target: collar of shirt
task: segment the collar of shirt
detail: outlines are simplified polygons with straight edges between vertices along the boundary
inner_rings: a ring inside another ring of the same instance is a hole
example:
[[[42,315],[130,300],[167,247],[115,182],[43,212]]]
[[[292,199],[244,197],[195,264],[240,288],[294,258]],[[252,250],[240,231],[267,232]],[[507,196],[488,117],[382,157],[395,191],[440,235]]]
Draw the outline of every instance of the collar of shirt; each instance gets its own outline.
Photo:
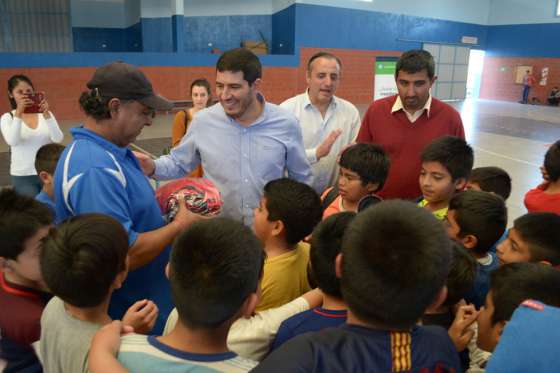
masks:
[[[70,131],[75,140],[84,139],[84,138],[92,141],[98,144],[112,153],[124,159],[132,152],[126,147],[120,147],[94,132],[86,128],[82,127],[74,127]]]
[[[305,109],[306,108],[310,107],[314,107],[309,97],[309,90],[308,88],[303,96],[303,101]],[[332,105],[333,109],[336,108],[337,104],[337,97],[333,95],[331,101],[329,105],[329,109]]]
[[[413,123],[422,115],[424,111],[427,111],[427,115],[429,119],[432,100],[432,96],[430,94],[424,106],[424,107],[412,114],[405,110],[401,99],[398,94],[390,113],[396,112],[400,110],[403,110],[410,122]]]

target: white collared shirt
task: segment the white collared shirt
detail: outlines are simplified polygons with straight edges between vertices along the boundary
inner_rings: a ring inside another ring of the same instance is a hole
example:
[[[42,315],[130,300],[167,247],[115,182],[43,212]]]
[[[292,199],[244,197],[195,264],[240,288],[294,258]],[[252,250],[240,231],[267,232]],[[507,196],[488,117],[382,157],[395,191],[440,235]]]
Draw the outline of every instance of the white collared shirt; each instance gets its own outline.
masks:
[[[413,123],[422,115],[425,110],[427,111],[427,115],[429,119],[432,100],[432,96],[430,94],[423,108],[411,114],[406,110],[404,108],[401,98],[397,94],[397,98],[391,110],[391,113],[401,110],[403,110],[410,122]]]
[[[283,102],[280,106],[290,111],[298,118],[302,131],[304,145],[308,161],[310,162],[313,174],[313,181],[312,186],[318,193],[322,193],[326,188],[335,184],[338,177],[338,157],[341,151],[349,144],[354,142],[360,127],[360,116],[356,107],[346,100],[333,96],[324,118],[316,107],[312,105],[307,91]],[[318,161],[316,155],[317,148],[334,129],[341,129],[342,132],[333,145],[329,154]]]

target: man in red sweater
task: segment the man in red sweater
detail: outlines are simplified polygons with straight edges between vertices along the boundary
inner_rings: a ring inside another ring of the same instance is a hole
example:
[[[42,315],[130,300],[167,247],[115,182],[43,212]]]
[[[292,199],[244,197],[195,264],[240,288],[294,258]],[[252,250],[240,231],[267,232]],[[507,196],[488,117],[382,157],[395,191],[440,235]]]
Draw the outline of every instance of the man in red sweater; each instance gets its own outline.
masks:
[[[421,166],[420,155],[424,147],[436,138],[446,135],[465,137],[463,126],[459,113],[450,106],[432,97],[429,91],[436,79],[434,59],[429,52],[422,50],[412,50],[404,53],[397,62],[395,77],[398,90],[398,95],[387,97],[376,101],[371,104],[363,118],[357,141],[367,143],[371,142],[382,145],[390,157],[391,165],[386,183],[379,194],[386,199],[394,198],[413,199],[421,196],[418,180]]]

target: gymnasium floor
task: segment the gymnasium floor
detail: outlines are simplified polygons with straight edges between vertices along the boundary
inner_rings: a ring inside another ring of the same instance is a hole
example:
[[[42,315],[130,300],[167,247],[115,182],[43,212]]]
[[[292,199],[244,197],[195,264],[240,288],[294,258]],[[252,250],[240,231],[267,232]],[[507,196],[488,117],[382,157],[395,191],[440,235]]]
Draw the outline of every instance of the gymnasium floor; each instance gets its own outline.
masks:
[[[523,196],[527,190],[541,182],[539,169],[548,145],[560,138],[560,108],[556,107],[525,105],[515,103],[483,100],[466,100],[466,101],[450,103],[460,112],[464,122],[467,139],[475,149],[475,166],[498,166],[504,168],[511,176],[513,180],[512,194],[508,201],[509,215],[509,227],[516,217],[526,212],[523,203]],[[154,154],[159,155],[162,149],[170,143],[171,125],[173,113],[156,117],[154,125],[146,128],[135,143]],[[4,141],[0,141],[0,185],[9,185],[9,157],[8,148]],[[71,140],[68,129],[76,125],[77,121],[63,121],[61,125],[65,133],[65,144]],[[368,105],[361,105],[357,107],[363,115]]]

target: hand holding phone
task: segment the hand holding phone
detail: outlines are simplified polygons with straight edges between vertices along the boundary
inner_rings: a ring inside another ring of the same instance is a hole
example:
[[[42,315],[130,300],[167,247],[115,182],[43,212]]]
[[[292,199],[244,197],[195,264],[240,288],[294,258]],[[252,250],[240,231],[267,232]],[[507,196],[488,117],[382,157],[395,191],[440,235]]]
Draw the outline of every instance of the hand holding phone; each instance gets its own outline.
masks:
[[[31,101],[31,105],[26,106],[24,112],[24,113],[29,114],[37,113],[41,113],[41,104],[44,100],[45,97],[44,92],[35,92],[37,93],[29,94],[28,93],[27,98]]]

